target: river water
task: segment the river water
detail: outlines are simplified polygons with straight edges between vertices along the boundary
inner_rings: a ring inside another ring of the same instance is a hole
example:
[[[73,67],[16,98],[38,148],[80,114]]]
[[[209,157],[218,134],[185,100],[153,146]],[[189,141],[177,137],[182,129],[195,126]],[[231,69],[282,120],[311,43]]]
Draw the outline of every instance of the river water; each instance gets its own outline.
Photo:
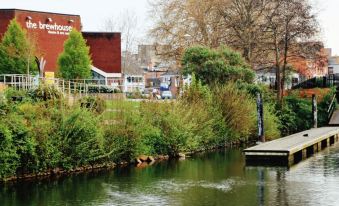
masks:
[[[339,145],[327,149],[303,162],[290,168],[268,167],[246,167],[243,156],[240,150],[228,150],[198,155],[182,161],[175,161],[163,162],[144,168],[127,167],[104,172],[76,175],[55,180],[19,183],[12,185],[0,185],[0,206],[41,206],[58,205],[62,206],[93,205],[105,206],[112,205],[185,205],[189,206],[198,205],[237,205],[241,206],[266,205],[287,205],[292,206],[317,205],[339,205]]]

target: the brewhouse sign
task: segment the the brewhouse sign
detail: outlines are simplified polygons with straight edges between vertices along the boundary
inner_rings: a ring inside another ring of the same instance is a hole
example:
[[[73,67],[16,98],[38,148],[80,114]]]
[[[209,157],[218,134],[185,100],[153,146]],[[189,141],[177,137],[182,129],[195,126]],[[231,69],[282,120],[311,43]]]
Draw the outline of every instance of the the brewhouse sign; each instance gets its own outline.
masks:
[[[34,29],[47,30],[49,34],[58,35],[69,35],[69,33],[72,29],[74,27],[66,25],[60,25],[56,23],[51,24],[49,23],[42,23],[40,20],[38,23],[32,22],[30,20],[26,22],[26,27],[29,29]]]

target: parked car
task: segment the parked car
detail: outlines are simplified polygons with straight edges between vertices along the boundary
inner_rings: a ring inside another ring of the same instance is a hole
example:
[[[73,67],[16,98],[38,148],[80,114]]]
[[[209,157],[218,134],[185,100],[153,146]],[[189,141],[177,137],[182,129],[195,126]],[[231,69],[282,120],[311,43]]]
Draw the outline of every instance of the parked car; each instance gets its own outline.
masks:
[[[170,87],[169,89],[169,84],[168,84],[164,82],[160,84],[160,91],[169,91]]]
[[[173,97],[171,91],[163,91],[161,95],[161,98],[164,99],[172,99]]]

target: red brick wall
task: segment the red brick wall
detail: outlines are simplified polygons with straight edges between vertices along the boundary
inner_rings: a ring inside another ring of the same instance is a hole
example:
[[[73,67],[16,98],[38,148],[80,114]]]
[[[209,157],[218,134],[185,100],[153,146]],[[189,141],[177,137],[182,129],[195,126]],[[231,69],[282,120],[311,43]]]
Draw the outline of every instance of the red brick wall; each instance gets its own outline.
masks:
[[[22,27],[27,30],[28,35],[32,36],[37,41],[38,45],[38,52],[37,56],[39,59],[43,56],[46,61],[45,72],[57,72],[57,59],[59,55],[63,50],[63,45],[68,36],[67,32],[59,30],[51,29],[39,28],[39,22],[42,24],[48,24],[53,25],[55,24],[63,26],[71,26],[76,29],[80,31],[81,29],[81,23],[80,16],[76,15],[69,15],[52,13],[21,10],[0,10],[0,19],[4,19],[3,16],[7,18],[4,22],[1,20],[0,25],[0,35],[4,33],[8,29],[4,29],[9,22],[8,20],[8,15],[12,19],[15,17]],[[37,23],[37,28],[35,29],[27,27],[27,22]],[[50,23],[46,20],[51,17],[52,21]],[[14,13],[15,15],[10,16],[9,13]],[[27,19],[28,16],[31,17],[31,21]],[[73,22],[69,21],[72,20]]]
[[[93,63],[94,66],[108,73],[121,73],[121,33],[101,33],[87,32],[83,32],[83,37],[87,40],[87,44],[90,48],[90,51]]]
[[[9,24],[10,20],[11,20],[15,17],[15,13],[14,10],[0,10],[0,40],[2,39],[3,35],[7,30],[7,28]]]

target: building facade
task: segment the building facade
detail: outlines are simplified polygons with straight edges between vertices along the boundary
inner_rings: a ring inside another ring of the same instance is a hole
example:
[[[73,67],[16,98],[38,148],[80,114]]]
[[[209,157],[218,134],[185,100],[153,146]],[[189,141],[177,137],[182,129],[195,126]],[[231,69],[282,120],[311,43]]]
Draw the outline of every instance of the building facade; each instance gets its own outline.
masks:
[[[46,12],[33,11],[14,9],[0,9],[0,40],[6,31],[10,21],[14,19],[27,31],[27,35],[36,41],[38,47],[36,56],[39,60],[44,59],[46,62],[43,70],[46,75],[46,73],[53,74],[57,72],[57,60],[59,56],[63,51],[64,47],[64,43],[68,38],[70,31],[73,29],[80,31],[82,30],[81,17],[78,15],[63,14]],[[95,75],[100,70],[101,70],[97,76],[107,75],[102,77],[108,85],[110,82],[109,78],[113,79],[120,78],[121,80],[121,37],[120,33],[82,32],[83,36],[86,40],[87,44],[90,48],[90,52],[92,59],[93,67],[92,71]]]

